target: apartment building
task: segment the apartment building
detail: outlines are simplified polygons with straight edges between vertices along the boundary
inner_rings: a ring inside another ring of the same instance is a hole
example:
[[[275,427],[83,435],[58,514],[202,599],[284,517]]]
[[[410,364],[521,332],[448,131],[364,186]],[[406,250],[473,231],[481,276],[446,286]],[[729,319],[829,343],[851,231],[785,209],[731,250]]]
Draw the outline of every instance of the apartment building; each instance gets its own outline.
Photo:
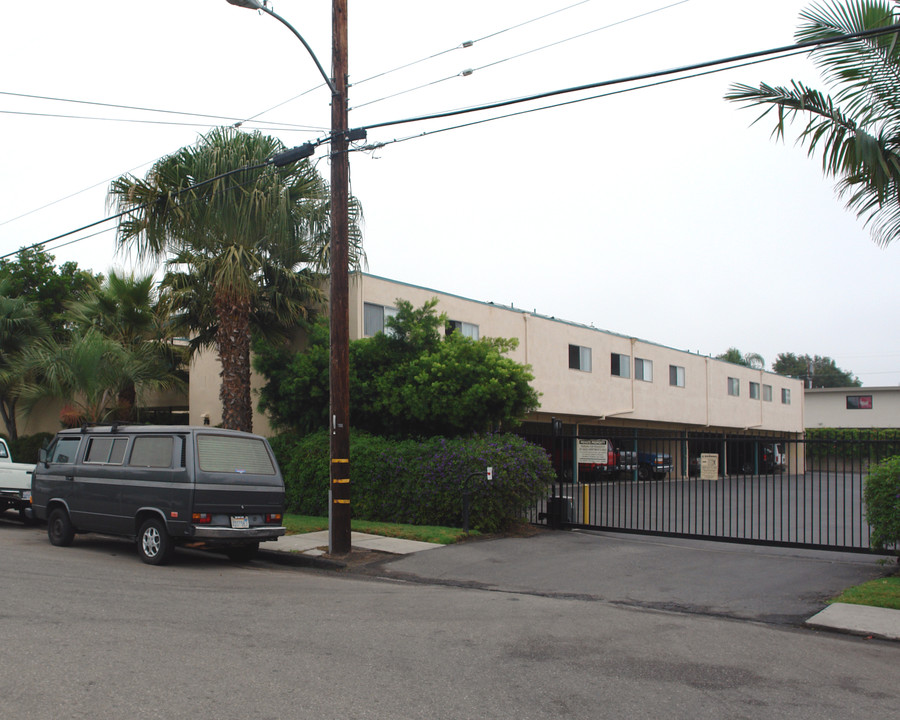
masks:
[[[541,394],[541,407],[528,421],[548,424],[553,416],[582,431],[593,426],[633,428],[667,434],[688,432],[754,436],[767,434],[798,435],[803,432],[803,386],[800,381],[552,317],[519,308],[478,301],[366,274],[357,274],[350,285],[350,333],[352,338],[371,336],[384,328],[384,320],[394,313],[398,297],[419,306],[432,298],[438,298],[438,311],[446,314],[453,328],[471,337],[516,337],[520,344],[509,356],[532,367],[535,387]]]

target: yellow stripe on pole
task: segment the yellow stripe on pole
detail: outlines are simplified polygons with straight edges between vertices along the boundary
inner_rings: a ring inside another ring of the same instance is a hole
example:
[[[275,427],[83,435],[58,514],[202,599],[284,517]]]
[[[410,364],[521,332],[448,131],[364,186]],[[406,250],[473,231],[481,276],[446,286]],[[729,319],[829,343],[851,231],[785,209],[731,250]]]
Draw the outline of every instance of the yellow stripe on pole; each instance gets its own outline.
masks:
[[[349,459],[345,459],[334,458],[330,461],[334,464],[343,463],[349,463]]]
[[[350,504],[350,500],[348,499],[334,499],[333,502],[335,504]]]
[[[590,487],[586,482],[583,486],[583,524],[588,525],[590,524],[590,514],[589,510],[590,492]]]
[[[347,479],[334,479],[332,480],[333,484],[347,484],[351,483],[349,478]]]

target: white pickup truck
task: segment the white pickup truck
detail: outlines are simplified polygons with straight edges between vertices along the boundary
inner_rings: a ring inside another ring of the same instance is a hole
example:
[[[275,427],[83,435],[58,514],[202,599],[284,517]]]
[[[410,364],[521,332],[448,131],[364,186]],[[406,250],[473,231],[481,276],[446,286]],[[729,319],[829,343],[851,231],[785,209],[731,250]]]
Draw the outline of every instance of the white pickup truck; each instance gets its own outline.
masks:
[[[14,509],[18,510],[22,519],[27,522],[33,518],[31,503],[32,476],[35,466],[28,464],[12,462],[10,450],[5,440],[0,437],[0,514],[8,509]]]

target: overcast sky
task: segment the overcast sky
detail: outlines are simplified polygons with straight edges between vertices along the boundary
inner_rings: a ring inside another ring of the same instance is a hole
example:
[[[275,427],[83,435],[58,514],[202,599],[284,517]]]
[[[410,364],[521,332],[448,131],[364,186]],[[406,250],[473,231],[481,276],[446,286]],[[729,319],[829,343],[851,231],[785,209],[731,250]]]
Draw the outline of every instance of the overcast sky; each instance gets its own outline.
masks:
[[[827,355],[870,386],[900,384],[900,337],[897,332],[899,244],[879,249],[803,148],[769,139],[773,123],[722,99],[731,82],[785,84],[794,79],[825,89],[814,66],[803,55],[416,137],[429,132],[536,107],[600,95],[600,89],[496,111],[370,130],[367,142],[386,146],[351,155],[351,190],[363,204],[369,273],[470,298],[505,304],[711,356],[733,347],[763,355],[769,368],[779,352]],[[5,4],[0,12],[2,168],[0,175],[0,256],[104,218],[109,180],[126,172],[145,174],[151,162],[194,141],[213,126],[243,120],[292,146],[324,136],[330,123],[329,94],[302,44],[274,18],[216,0],[46,0]],[[811,3],[791,0],[586,0],[457,0],[451,4],[403,0],[349,0],[350,127],[359,127],[661,70],[791,44],[799,12]],[[131,267],[107,224],[47,245],[59,263],[70,260],[96,272]],[[300,31],[330,74],[331,3],[326,0],[280,0],[273,7]],[[214,118],[71,103],[62,99],[207,115]],[[327,146],[316,155],[319,170],[328,178]]]

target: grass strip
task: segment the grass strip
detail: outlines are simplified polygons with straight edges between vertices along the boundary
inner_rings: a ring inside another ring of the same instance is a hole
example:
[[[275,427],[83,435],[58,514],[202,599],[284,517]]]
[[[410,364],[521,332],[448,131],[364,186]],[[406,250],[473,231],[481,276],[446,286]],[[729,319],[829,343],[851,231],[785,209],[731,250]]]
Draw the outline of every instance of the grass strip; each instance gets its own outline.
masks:
[[[894,609],[900,610],[900,574],[869,581],[860,585],[852,587],[844,591],[840,596],[834,598],[829,602],[838,602]]]
[[[360,520],[351,520],[351,530],[363,533],[442,544],[451,544],[479,534],[473,530],[468,535],[461,529],[436,526],[421,526]],[[328,530],[328,518],[299,515],[287,514],[284,517],[284,525],[287,529],[288,534],[299,534],[324,530]]]

